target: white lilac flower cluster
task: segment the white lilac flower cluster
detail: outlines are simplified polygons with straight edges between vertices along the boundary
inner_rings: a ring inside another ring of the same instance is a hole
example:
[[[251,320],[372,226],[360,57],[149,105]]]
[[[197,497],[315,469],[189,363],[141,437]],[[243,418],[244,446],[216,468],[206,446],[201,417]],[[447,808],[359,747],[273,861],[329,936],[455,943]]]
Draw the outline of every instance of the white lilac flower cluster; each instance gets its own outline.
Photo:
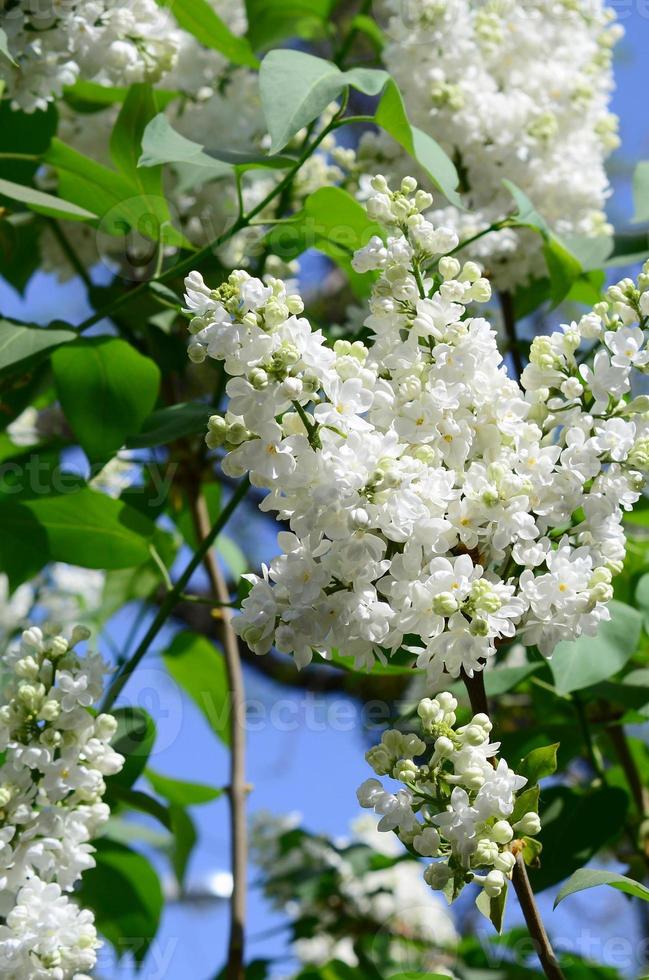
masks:
[[[604,167],[605,157],[618,146],[617,118],[608,111],[613,82],[612,49],[623,31],[601,0],[489,0],[479,3],[471,0],[385,0],[388,41],[382,54],[385,65],[398,83],[411,121],[439,141],[459,166],[468,213],[452,208],[432,214],[431,220],[453,226],[464,241],[512,211],[512,200],[501,179],[511,179],[538,207],[559,236],[598,236],[610,230],[603,209],[610,190]],[[484,262],[496,287],[508,289],[544,269],[540,239],[531,232],[507,229],[489,235],[472,245],[471,257]],[[385,135],[367,134],[361,142],[357,165],[364,174],[380,171],[401,175],[407,163],[398,147]]]
[[[481,670],[500,646],[515,637],[549,657],[558,641],[595,633],[608,614],[612,575],[621,569],[625,548],[621,514],[639,498],[649,457],[648,399],[627,400],[632,369],[646,367],[643,330],[649,299],[649,265],[636,285],[623,281],[591,314],[534,343],[522,387],[509,377],[488,321],[467,315],[466,303],[487,301],[491,289],[476,265],[446,254],[458,245],[454,231],[435,227],[422,216],[432,200],[408,177],[396,193],[378,176],[367,208],[371,218],[388,226],[387,243],[376,237],[353,258],[356,271],[378,270],[365,325],[374,342],[338,340],[331,347],[301,314],[302,301],[274,279],[264,283],[238,271],[214,291],[194,272],[186,278],[186,302],[191,314],[189,356],[197,362],[209,356],[225,363],[229,410],[210,419],[207,444],[227,448],[222,470],[234,478],[249,472],[252,483],[270,491],[260,506],[291,526],[278,536],[282,553],[257,577],[235,623],[240,636],[259,655],[275,647],[293,654],[299,667],[309,663],[315,651],[328,659],[338,650],[366,668],[400,650],[410,653],[436,690],[442,677]],[[575,356],[582,339],[602,341],[590,365]]]
[[[72,85],[79,79],[117,85],[156,80],[173,66],[178,48],[179,31],[173,29],[173,19],[153,0],[129,0],[125,3],[114,0],[52,0],[46,3],[9,4],[2,21],[12,61],[5,57],[0,60],[0,78],[14,107],[29,112],[46,108],[48,102],[61,96],[65,87]]]
[[[117,727],[114,717],[105,714],[93,715],[90,710],[102,693],[106,665],[97,653],[78,654],[74,646],[90,635],[81,627],[73,629],[71,641],[33,626],[24,632],[20,643],[2,658],[4,675],[0,719],[0,750],[4,753],[0,773],[0,911],[4,924],[0,925],[0,973],[5,980],[82,980],[95,964],[98,942],[91,911],[80,909],[69,896],[84,871],[95,865],[91,842],[110,815],[102,798],[105,788],[104,777],[118,773],[125,760],[109,746]]]
[[[402,849],[395,837],[378,832],[376,819],[367,814],[352,822],[350,835],[339,841],[301,829],[297,815],[276,817],[264,811],[255,815],[251,830],[253,857],[262,874],[264,894],[274,906],[288,914],[295,923],[318,922],[312,935],[302,935],[292,943],[292,951],[302,963],[321,965],[335,959],[357,967],[358,961],[351,936],[381,929],[396,945],[401,937],[426,946],[427,967],[439,969],[441,959],[439,952],[456,946],[457,935],[450,912],[423,882],[419,862],[403,859]],[[304,880],[305,873],[313,883],[319,876],[326,887],[303,890],[296,883]],[[372,859],[377,853],[387,858],[382,868],[372,867]]]
[[[506,886],[516,862],[516,853],[525,847],[524,837],[532,837],[540,831],[540,821],[535,808],[528,808],[522,796],[517,807],[517,793],[528,781],[516,774],[503,759],[494,762],[500,743],[490,743],[491,722],[485,714],[476,714],[467,725],[455,728],[457,701],[449,692],[442,692],[433,700],[423,699],[417,708],[424,735],[430,742],[430,747],[413,732],[405,734],[396,730],[385,731],[379,744],[368,751],[365,757],[377,775],[391,777],[404,785],[395,793],[386,790],[378,779],[367,779],[358,790],[358,800],[363,807],[374,809],[381,818],[377,828],[383,832],[394,831],[401,841],[419,855],[437,859],[426,867],[423,878],[434,889],[443,891],[452,901],[467,882],[478,883],[489,898],[497,898]],[[414,761],[422,756],[427,761],[420,763]]]

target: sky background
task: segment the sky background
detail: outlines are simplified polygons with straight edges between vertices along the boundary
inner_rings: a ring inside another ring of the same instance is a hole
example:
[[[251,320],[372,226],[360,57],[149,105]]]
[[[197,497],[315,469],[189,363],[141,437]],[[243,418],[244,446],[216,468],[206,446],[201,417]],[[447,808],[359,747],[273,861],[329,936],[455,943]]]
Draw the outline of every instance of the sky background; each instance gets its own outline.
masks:
[[[246,670],[247,698],[258,700],[274,718],[248,734],[248,779],[254,788],[250,798],[250,813],[267,810],[277,815],[298,811],[308,829],[336,836],[344,835],[359,812],[354,791],[369,773],[363,756],[368,743],[358,724],[358,705],[344,698],[294,694]],[[139,704],[157,718],[158,739],[151,765],[155,770],[181,778],[223,787],[228,781],[228,757],[198,710],[183,695],[167,675],[158,657],[174,632],[170,628],[159,636],[155,647],[127,687],[120,703]],[[649,158],[649,131],[646,102],[649,85],[649,4],[634,0],[612,4],[627,32],[619,47],[613,108],[621,118],[622,148],[610,162],[615,190],[608,212],[618,228],[628,227],[632,214],[630,178],[635,161]],[[213,980],[223,962],[228,919],[226,902],[216,900],[201,904],[169,904],[157,940],[139,976],[144,980]],[[558,947],[581,949],[609,962],[630,976],[639,974],[634,955],[634,940],[641,938],[634,911],[621,894],[603,889],[574,897],[557,912],[551,912],[554,889],[539,900],[545,919]],[[83,290],[76,281],[61,285],[52,276],[37,274],[22,298],[0,282],[0,307],[5,315],[43,324],[56,317],[76,324],[89,314]],[[201,836],[188,872],[191,887],[213,879],[221,882],[229,864],[226,799],[192,810]],[[270,910],[254,885],[256,874],[250,869],[249,956],[279,957],[276,975],[291,972],[282,916]],[[275,530],[270,520],[257,518],[252,507],[240,509],[227,532],[240,543],[253,569],[276,553]],[[115,963],[108,950],[100,955],[100,977],[129,980],[136,975],[128,962]],[[120,648],[133,619],[134,609],[126,608],[110,624],[111,639]],[[509,912],[509,925],[520,920],[512,900]],[[278,934],[255,941],[255,936],[278,926]],[[589,933],[581,929],[582,913],[588,908]],[[621,935],[632,941],[627,944],[614,942]],[[105,278],[105,270],[96,270],[95,279]]]

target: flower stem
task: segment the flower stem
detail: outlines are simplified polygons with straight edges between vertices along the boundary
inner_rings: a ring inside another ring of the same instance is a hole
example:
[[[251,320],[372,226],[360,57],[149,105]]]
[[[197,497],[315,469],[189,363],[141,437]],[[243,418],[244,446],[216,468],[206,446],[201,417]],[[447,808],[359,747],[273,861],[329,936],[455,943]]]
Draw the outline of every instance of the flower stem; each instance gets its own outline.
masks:
[[[541,918],[528,877],[522,853],[516,854],[516,862],[512,875],[513,885],[539,960],[546,976],[551,980],[565,980]],[[481,713],[488,714],[488,703],[484,683],[483,671],[475,671],[472,678],[463,671],[461,676],[466,688],[474,714]]]
[[[208,535],[204,538],[173,587],[167,594],[145,635],[133,654],[118,670],[107,692],[101,707],[101,711],[109,711],[128,681],[175,607],[179,603],[189,581],[214,542],[225,526],[250,487],[247,476],[239,485],[236,491],[211,528]]]
[[[238,641],[232,623],[232,612],[229,607],[230,595],[213,550],[209,549],[203,555],[203,562],[215,598],[221,610],[220,619],[225,663],[231,704],[229,718],[230,740],[230,780],[228,793],[230,804],[230,842],[233,885],[230,903],[230,926],[226,980],[244,980],[244,948],[247,893],[247,842],[246,801],[248,790],[245,775],[245,693]],[[191,501],[191,511],[198,539],[213,541],[207,504],[203,495],[199,492]]]

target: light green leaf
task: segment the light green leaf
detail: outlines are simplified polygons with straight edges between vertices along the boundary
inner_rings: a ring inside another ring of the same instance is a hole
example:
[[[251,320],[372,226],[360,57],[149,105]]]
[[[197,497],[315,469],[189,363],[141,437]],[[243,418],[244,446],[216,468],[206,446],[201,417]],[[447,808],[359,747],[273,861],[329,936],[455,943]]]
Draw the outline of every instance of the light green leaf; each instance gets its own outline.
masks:
[[[10,61],[13,66],[18,67],[18,63],[14,59],[9,51],[7,34],[4,30],[0,28],[0,55],[2,55]]]
[[[263,109],[271,138],[270,154],[278,153],[298,131],[318,117],[331,102],[338,97],[347,86],[352,83],[351,74],[343,72],[331,62],[300,51],[283,49],[269,52],[262,61],[260,72],[260,90]],[[378,86],[373,94],[377,94],[385,84],[389,76],[383,71],[376,72]],[[363,75],[370,76],[370,70],[365,70]]]
[[[157,0],[160,6],[169,7],[179,26],[190,33],[205,47],[221,52],[229,60],[235,64],[256,68],[259,63],[246,39],[239,37],[232,33],[207,0]]]
[[[538,813],[538,808],[540,795],[540,791],[538,785],[527,788],[517,795],[513,811],[508,821],[513,824],[522,818],[526,813],[531,812]]]
[[[66,417],[82,447],[91,461],[103,461],[109,458],[123,446],[128,436],[136,434],[155,405],[160,381],[160,371],[154,361],[142,355],[126,341],[111,337],[80,338],[73,344],[57,349],[51,359],[57,392]]]
[[[392,136],[426,171],[433,182],[442,192],[449,202],[462,210],[466,210],[457,191],[459,178],[455,165],[437,142],[430,136],[409,123],[401,94],[395,82],[389,78],[375,115],[375,122]]]
[[[62,198],[11,181],[0,179],[0,194],[26,205],[35,212],[52,217],[66,220],[81,221],[95,220],[97,216],[94,212]]]
[[[557,751],[559,747],[559,742],[551,745],[533,749],[516,767],[516,773],[527,778],[529,787],[535,785],[542,779],[553,774],[557,767]]]
[[[165,664],[169,672],[176,682],[186,691],[202,712],[213,730],[224,743],[230,744],[229,726],[231,707],[227,675],[223,655],[204,637],[184,630],[175,636],[170,646],[163,655]]]
[[[147,768],[145,774],[154,791],[172,804],[179,806],[187,806],[205,804],[218,798],[224,793],[222,789],[169,777]]]
[[[150,944],[158,930],[163,904],[163,895],[158,877],[150,863],[144,856],[113,840],[103,838],[94,842],[96,866],[84,872],[82,884],[77,896],[82,906],[94,910],[97,928],[115,948],[118,956],[122,956],[130,949],[137,963],[143,962]]]
[[[203,172],[203,181],[232,175],[232,166],[217,160],[205,153],[203,147],[175,131],[164,114],[160,113],[146,125],[142,139],[142,152],[137,163],[140,168],[146,168],[168,163],[189,165]]]
[[[492,923],[498,934],[502,933],[505,909],[508,891],[507,882],[498,897],[490,898],[482,888],[475,903],[479,911]]]
[[[649,221],[649,161],[642,161],[637,164],[633,177],[633,196],[635,213],[633,218],[634,222]]]
[[[72,328],[62,327],[54,327],[46,328],[30,325],[7,319],[0,319],[0,374],[4,375],[24,371],[31,367],[49,352],[64,344],[77,339],[78,335]]]
[[[119,808],[136,811],[154,817],[166,830],[172,830],[172,820],[170,809],[155,798],[142,791],[115,784],[106,795],[105,800],[109,805],[113,813]]]
[[[376,52],[380,54],[386,43],[386,36],[374,18],[362,14],[358,14],[352,19],[350,28],[365,35],[371,42]]]
[[[554,908],[568,896],[584,890],[603,885],[607,885],[633,897],[638,898],[644,901],[649,901],[649,888],[639,882],[621,874],[609,871],[583,868],[576,871],[563,886],[557,895],[554,904]]]
[[[582,637],[574,641],[559,643],[549,663],[557,689],[562,695],[576,691],[610,678],[622,668],[637,649],[642,625],[642,615],[630,606],[615,600],[610,603],[611,621],[602,623],[595,637]]]

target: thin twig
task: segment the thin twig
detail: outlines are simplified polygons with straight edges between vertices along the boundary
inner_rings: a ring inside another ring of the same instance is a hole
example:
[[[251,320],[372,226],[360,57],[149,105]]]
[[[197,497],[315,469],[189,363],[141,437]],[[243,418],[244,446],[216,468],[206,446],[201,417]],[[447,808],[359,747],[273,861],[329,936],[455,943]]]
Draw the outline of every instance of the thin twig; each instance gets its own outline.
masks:
[[[145,635],[133,654],[118,670],[107,692],[101,707],[103,711],[108,711],[112,706],[163,626],[180,600],[181,595],[185,592],[187,584],[210,548],[229,520],[238,505],[244,497],[249,487],[249,482],[246,477],[240,484],[233,496],[223,510],[205,538],[200,544],[172,589],[167,594]]]
[[[229,788],[231,848],[231,861],[233,884],[230,906],[231,915],[227,967],[227,980],[244,980],[244,947],[247,889],[247,850],[245,754],[245,695],[238,640],[233,628],[229,593],[214,551],[208,548],[203,557],[203,563],[211,584],[211,588],[220,607],[220,621],[231,705],[229,718],[230,736],[230,783]],[[196,533],[201,542],[211,537],[210,519],[205,497],[199,493],[193,497],[190,504]]]
[[[611,724],[606,727],[606,731],[612,743],[625,775],[640,817],[645,818],[649,813],[649,795],[646,788],[643,784],[637,767],[629,746],[624,728],[621,724]]]
[[[536,952],[544,972],[550,980],[565,980],[564,974],[560,968],[539,912],[529,880],[522,853],[516,854],[516,863],[512,877],[514,888],[525,919],[528,930],[533,940]]]
[[[517,378],[521,377],[524,365],[518,344],[518,340],[516,328],[516,320],[512,295],[508,292],[500,292],[499,297],[506,335],[508,339],[508,349],[511,354],[513,363]]]
[[[201,261],[213,255],[214,251],[233,237],[236,233],[249,225],[252,219],[260,213],[291,184],[298,171],[331,131],[336,128],[338,117],[336,116],[318,135],[310,145],[306,147],[294,166],[288,171],[283,179],[256,205],[245,215],[241,216],[222,234],[197,251],[193,252],[166,270],[156,279],[141,282],[132,289],[121,293],[115,300],[96,312],[80,324],[76,329],[81,333],[104,318],[109,317],[123,306],[139,296],[149,288],[152,282],[164,282],[197,267]]]
[[[541,918],[528,877],[522,853],[518,853],[512,875],[512,880],[527,927],[533,941],[538,958],[545,973],[549,980],[565,980]],[[465,685],[474,714],[481,713],[488,714],[488,703],[485,689],[483,671],[476,671],[471,678],[462,670],[462,679]]]

